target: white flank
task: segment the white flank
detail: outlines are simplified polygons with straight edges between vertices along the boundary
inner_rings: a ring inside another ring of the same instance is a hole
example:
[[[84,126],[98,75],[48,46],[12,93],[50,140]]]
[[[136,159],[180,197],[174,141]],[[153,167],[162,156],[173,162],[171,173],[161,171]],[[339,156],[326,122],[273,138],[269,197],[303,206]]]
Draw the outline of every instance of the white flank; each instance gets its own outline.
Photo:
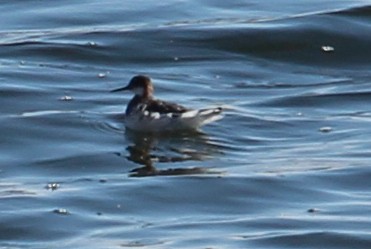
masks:
[[[175,113],[162,114],[158,113],[150,113],[147,111],[142,111],[138,110],[125,117],[125,124],[127,128],[134,130],[146,132],[176,131],[177,130],[195,130],[206,124],[213,122],[222,118],[223,117],[221,108],[206,108],[208,109],[192,110],[181,114]]]

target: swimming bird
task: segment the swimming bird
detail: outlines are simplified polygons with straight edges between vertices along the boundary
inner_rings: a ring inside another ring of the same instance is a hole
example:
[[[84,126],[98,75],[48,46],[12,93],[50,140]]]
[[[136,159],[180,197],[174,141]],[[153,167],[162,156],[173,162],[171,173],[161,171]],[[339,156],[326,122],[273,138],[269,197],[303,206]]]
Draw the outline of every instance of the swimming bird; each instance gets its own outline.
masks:
[[[164,101],[153,98],[154,88],[151,80],[148,76],[138,75],[132,78],[127,86],[113,90],[110,92],[126,91],[130,91],[135,94],[127,106],[125,114],[125,126],[132,130],[144,132],[160,132],[167,131],[190,130],[195,130],[204,125],[220,119],[222,118],[222,108],[220,107],[197,109],[190,109],[178,104]]]

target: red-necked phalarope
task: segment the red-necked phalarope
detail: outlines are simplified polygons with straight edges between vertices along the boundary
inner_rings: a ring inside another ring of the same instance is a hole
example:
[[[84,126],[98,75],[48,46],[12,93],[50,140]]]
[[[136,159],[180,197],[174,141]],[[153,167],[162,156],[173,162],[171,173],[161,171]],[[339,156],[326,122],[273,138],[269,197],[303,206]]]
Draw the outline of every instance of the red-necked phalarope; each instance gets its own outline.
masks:
[[[125,91],[132,91],[135,95],[128,104],[125,114],[125,126],[130,129],[138,131],[149,132],[154,132],[197,129],[204,125],[222,118],[222,107],[199,109],[200,110],[189,109],[177,104],[154,99],[153,96],[154,88],[150,78],[142,75],[139,75],[132,78],[127,86],[113,90],[110,92]]]

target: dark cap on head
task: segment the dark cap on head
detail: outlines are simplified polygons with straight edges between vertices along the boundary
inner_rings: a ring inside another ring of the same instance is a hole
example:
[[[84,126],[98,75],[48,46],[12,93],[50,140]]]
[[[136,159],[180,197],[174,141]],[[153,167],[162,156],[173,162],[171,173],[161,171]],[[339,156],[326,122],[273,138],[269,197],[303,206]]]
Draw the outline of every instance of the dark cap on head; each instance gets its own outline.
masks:
[[[138,89],[143,89],[143,97],[147,97],[152,95],[154,90],[153,87],[151,80],[148,76],[142,75],[137,75],[132,78],[127,86],[120,88],[112,90],[111,92],[125,91],[129,90]]]
[[[148,76],[142,75],[136,75],[138,76],[134,76],[130,81],[127,87],[130,89],[141,87],[145,88],[152,84],[151,81],[151,80]]]

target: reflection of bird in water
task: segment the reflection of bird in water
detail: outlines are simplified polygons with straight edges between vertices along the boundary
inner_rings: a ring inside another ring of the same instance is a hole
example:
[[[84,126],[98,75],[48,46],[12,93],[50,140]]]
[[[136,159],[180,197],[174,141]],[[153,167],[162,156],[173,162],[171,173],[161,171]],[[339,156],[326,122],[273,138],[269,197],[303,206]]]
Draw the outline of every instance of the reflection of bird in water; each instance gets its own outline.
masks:
[[[129,103],[125,113],[125,126],[130,129],[142,132],[158,132],[180,130],[195,130],[204,125],[222,118],[222,107],[212,108],[208,108],[196,110],[189,109],[177,104],[154,99],[153,96],[154,88],[150,78],[142,75],[139,75],[132,78],[128,85],[125,87],[113,90],[112,92],[131,90],[135,95]]]
[[[178,135],[170,134],[166,135],[144,134],[127,131],[126,134],[127,139],[133,143],[133,144],[127,147],[129,153],[128,160],[144,166],[132,170],[131,176],[144,176],[167,175],[178,175],[205,174],[216,173],[207,169],[198,167],[186,168],[170,168],[162,170],[158,169],[153,165],[156,163],[181,162],[190,161],[200,161],[219,152],[215,148],[215,146],[210,144],[208,139],[204,134],[198,133],[176,134]]]

